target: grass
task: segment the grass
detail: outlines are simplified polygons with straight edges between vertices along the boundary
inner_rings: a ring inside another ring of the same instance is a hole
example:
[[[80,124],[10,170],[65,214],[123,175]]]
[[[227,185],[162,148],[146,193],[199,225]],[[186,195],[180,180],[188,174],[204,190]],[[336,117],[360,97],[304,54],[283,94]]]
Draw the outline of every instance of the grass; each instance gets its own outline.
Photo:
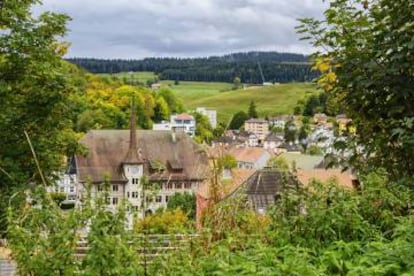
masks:
[[[197,106],[189,106],[187,102],[188,101],[190,102],[195,101],[201,98],[211,97],[216,95],[223,91],[227,91],[231,89],[232,85],[233,84],[221,82],[207,82],[185,81],[180,81],[178,85],[174,85],[174,81],[166,80],[160,83],[167,86],[172,90],[173,90],[178,97],[183,101],[184,105],[188,108],[193,108]]]
[[[261,86],[244,90],[242,89],[223,92],[215,91],[208,89],[193,91],[183,89],[183,91],[175,90],[177,95],[188,109],[192,109],[199,106],[202,106],[217,110],[218,121],[227,123],[231,118],[233,114],[239,111],[247,111],[251,100],[255,102],[259,115],[263,117],[284,114],[291,114],[299,99],[305,98],[305,95],[310,94],[316,91],[315,85],[308,83],[289,83],[276,86],[261,87]]]
[[[168,87],[175,92],[177,96],[181,99],[185,107],[190,110],[195,108],[201,106],[217,110],[218,121],[227,123],[231,118],[233,114],[239,111],[247,111],[251,100],[255,102],[260,116],[270,116],[282,114],[291,114],[298,100],[316,91],[315,85],[308,83],[295,83],[281,84],[277,86],[259,86],[251,87],[245,90],[231,90],[232,84],[221,82],[210,82],[180,81],[178,85],[175,85],[173,80],[162,80],[161,84]],[[112,75],[121,78],[131,78],[144,83],[148,80],[153,80],[156,75],[152,72],[125,72]],[[110,74],[101,74],[105,76]]]

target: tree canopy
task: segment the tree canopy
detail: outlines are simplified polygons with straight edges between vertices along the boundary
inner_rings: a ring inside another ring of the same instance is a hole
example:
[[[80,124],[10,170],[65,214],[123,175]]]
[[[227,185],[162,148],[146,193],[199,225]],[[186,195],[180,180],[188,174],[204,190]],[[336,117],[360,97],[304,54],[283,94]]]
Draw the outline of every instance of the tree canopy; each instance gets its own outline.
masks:
[[[355,165],[360,164],[367,164],[373,167],[383,167],[387,169],[388,173],[396,178],[411,176],[414,169],[414,94],[414,57],[413,52],[414,46],[413,1],[399,0],[358,0],[352,1],[336,0],[330,2],[330,6],[325,12],[324,20],[308,19],[302,19],[302,25],[298,27],[299,32],[306,34],[304,39],[310,39],[312,44],[321,50],[315,54],[315,66],[322,74],[318,82],[328,93],[335,94],[345,108],[347,115],[352,118],[357,129],[357,134],[354,140],[354,154],[350,161]]]

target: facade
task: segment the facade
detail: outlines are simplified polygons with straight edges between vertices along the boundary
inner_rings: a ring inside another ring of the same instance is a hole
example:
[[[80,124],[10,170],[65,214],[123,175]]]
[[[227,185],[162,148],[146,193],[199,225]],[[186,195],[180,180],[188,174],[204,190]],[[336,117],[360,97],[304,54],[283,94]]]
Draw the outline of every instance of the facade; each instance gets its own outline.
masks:
[[[153,130],[170,130],[178,132],[184,132],[191,136],[192,137],[194,137],[196,128],[196,122],[194,117],[186,113],[171,115],[169,120],[171,121],[162,121],[159,123],[153,125]]]
[[[244,126],[245,130],[245,131],[254,133],[257,137],[259,141],[259,144],[263,142],[269,132],[269,124],[266,120],[262,119],[257,119],[253,118],[246,121]]]
[[[66,195],[66,197],[65,201],[68,202],[75,202],[77,193],[77,179],[76,172],[72,171],[69,170],[68,172],[62,173],[59,174],[58,179],[54,186],[50,186],[46,188],[48,192],[52,192],[61,193]]]
[[[213,128],[216,128],[217,126],[217,111],[215,110],[207,109],[204,107],[197,107],[196,109],[196,113],[197,112],[207,117],[208,117],[210,123]]]
[[[269,124],[270,126],[282,129],[285,127],[286,122],[290,121],[294,121],[295,117],[292,115],[280,115],[282,116],[272,117],[274,118],[269,118]]]
[[[263,144],[263,148],[272,150],[280,146],[284,143],[284,139],[282,134],[282,136],[274,133],[270,133],[265,139]]]
[[[206,179],[208,171],[208,158],[204,150],[198,145],[185,133],[181,132],[142,130],[135,130],[135,118],[129,130],[91,130],[80,140],[80,144],[88,148],[88,156],[76,155],[76,173],[78,181],[78,197],[81,201],[86,187],[90,182],[92,186],[92,194],[97,195],[109,186],[109,195],[107,199],[108,208],[114,210],[124,199],[130,204],[131,210],[142,216],[148,212],[152,212],[161,207],[166,207],[169,199],[175,192],[194,192],[198,187]],[[132,212],[129,219],[132,219]]]

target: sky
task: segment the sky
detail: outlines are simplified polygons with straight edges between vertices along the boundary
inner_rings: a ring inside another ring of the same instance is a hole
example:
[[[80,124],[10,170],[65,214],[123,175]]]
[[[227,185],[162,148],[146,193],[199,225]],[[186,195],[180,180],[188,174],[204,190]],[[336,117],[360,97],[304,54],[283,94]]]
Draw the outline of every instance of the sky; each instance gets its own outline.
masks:
[[[35,8],[35,13],[43,11],[51,11],[67,13],[72,19],[68,24],[69,31],[65,40],[72,42],[67,57],[82,57],[139,59],[147,57],[193,57],[217,55],[248,51],[271,51],[288,52],[308,54],[312,52],[309,42],[299,41],[299,35],[295,33],[294,27],[298,25],[297,18],[310,17],[320,18],[327,4],[320,0],[43,0],[43,5]]]

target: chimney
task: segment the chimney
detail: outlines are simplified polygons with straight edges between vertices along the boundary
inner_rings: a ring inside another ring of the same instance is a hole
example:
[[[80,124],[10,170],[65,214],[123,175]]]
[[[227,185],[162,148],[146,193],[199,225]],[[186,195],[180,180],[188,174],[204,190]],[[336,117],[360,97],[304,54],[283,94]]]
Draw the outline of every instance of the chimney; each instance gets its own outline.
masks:
[[[136,121],[135,108],[135,104],[134,100],[132,100],[131,109],[130,128],[130,132],[129,147],[126,158],[125,157],[124,163],[142,163],[142,161],[138,153],[137,143],[136,132]]]

